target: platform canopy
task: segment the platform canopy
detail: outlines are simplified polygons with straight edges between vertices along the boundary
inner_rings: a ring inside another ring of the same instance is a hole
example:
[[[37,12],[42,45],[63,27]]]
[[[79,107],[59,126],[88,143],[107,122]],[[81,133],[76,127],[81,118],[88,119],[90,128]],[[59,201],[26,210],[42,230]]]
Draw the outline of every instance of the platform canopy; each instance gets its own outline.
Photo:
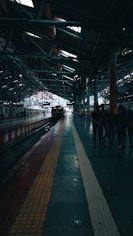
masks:
[[[18,0],[1,0],[0,3],[0,101],[19,101],[39,91],[49,91],[73,102],[74,96],[83,93],[89,86],[91,95],[94,95],[94,88],[95,78],[98,77],[98,92],[107,99],[109,98],[109,82],[110,76],[109,67],[114,56],[117,56],[116,66],[117,96],[118,100],[132,100],[133,90],[133,79],[132,75],[133,69],[133,0],[84,0],[80,1],[74,0],[69,0],[65,1],[61,0],[32,0],[28,1]]]

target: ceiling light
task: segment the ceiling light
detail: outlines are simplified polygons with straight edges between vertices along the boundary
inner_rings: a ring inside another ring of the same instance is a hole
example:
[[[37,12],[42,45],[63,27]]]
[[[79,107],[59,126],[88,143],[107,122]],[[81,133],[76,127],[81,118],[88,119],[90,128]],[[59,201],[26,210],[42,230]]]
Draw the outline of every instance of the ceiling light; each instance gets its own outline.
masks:
[[[15,83],[19,81],[17,80],[12,81]]]
[[[63,50],[60,50],[60,55],[67,56],[65,57],[70,57],[77,58],[77,56],[73,54]]]
[[[24,32],[28,35],[36,38],[40,38],[41,39],[41,37],[39,37],[39,36],[29,32]]]
[[[70,76],[63,75],[63,77],[68,79],[72,81],[73,81],[73,78],[69,77]]]
[[[74,72],[76,70],[71,67],[64,65],[62,65],[62,67],[71,72]]]

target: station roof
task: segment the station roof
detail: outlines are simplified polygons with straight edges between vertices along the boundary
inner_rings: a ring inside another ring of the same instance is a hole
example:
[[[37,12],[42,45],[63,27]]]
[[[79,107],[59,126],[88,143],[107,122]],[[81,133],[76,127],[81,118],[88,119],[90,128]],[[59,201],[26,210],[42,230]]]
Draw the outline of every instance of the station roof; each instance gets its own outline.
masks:
[[[18,101],[39,91],[49,91],[71,101],[75,93],[82,93],[90,85],[92,95],[94,92],[94,86],[95,78],[98,78],[98,90],[104,98],[109,98],[109,80],[110,76],[109,67],[112,59],[117,55],[116,66],[116,76],[118,88],[118,98],[121,100],[132,100],[133,90],[133,80],[132,76],[133,68],[133,2],[132,0],[84,0],[80,1],[74,0],[69,0],[65,1],[59,0],[32,0],[33,6],[28,6],[21,4],[21,0],[1,0],[0,3],[0,101]]]

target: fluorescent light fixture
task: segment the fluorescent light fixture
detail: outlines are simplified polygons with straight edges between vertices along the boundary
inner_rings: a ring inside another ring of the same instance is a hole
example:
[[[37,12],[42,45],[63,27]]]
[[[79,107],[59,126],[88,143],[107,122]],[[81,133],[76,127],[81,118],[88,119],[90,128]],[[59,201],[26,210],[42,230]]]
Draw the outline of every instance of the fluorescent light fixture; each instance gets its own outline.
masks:
[[[74,57],[73,61],[77,62],[79,61],[75,58]]]
[[[63,50],[60,50],[60,55],[65,55],[63,56],[76,58],[78,57],[76,55]]]
[[[71,72],[74,72],[76,70],[68,66],[64,65],[62,65],[62,67]]]
[[[128,73],[125,77],[124,75],[124,79],[130,78],[130,75]]]
[[[16,83],[19,81],[17,80],[12,81],[15,83]]]
[[[36,38],[40,38],[41,39],[41,37],[39,37],[39,36],[29,32],[24,32],[28,35]]]
[[[63,75],[63,77],[68,79],[72,81],[74,81],[73,78],[70,77],[66,75]]]

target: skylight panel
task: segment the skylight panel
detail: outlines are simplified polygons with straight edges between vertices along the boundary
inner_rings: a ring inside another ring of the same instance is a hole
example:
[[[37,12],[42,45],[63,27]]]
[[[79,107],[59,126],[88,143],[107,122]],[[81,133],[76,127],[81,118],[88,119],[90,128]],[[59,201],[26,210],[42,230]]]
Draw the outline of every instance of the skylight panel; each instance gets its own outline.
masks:
[[[64,22],[67,21],[65,19],[57,17],[55,17],[56,20]]]
[[[81,27],[73,26],[67,26],[67,28],[69,28],[75,32],[80,33],[81,33]]]
[[[74,32],[81,33],[81,27],[79,26],[67,26],[67,28],[68,28],[74,31]],[[67,21],[61,18],[57,18],[57,20],[64,22],[65,22]]]
[[[34,6],[32,0],[15,0],[15,1],[13,0],[11,1],[15,2],[16,1],[16,2],[22,5],[23,5],[34,8]]]

